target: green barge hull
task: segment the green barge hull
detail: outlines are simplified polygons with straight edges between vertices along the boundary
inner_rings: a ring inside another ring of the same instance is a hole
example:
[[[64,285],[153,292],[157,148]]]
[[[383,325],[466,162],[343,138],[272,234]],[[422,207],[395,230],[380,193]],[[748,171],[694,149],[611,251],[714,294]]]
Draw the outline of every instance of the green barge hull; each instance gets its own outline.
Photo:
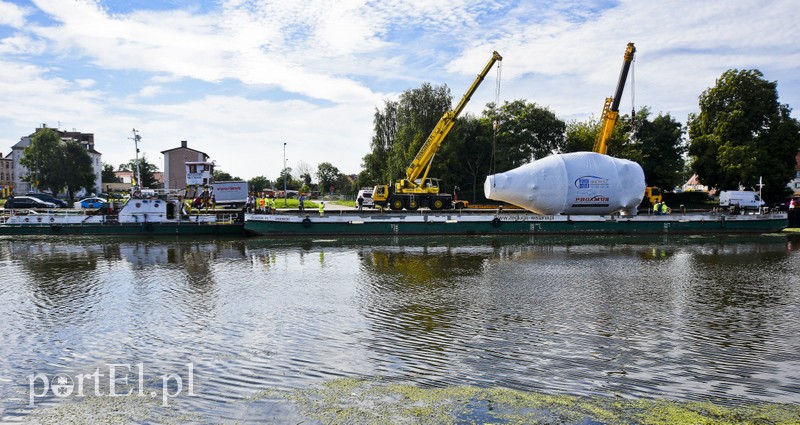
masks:
[[[661,216],[644,215],[640,216],[562,215],[547,216],[523,212],[519,213],[470,213],[418,212],[410,213],[327,214],[322,216],[309,214],[246,214],[244,230],[255,235],[299,236],[436,235],[521,235],[544,234],[610,234],[625,235],[629,234],[656,235],[660,234],[763,233],[779,232],[788,226],[787,214],[732,215],[712,214],[680,214]]]
[[[102,235],[127,236],[243,236],[247,234],[242,223],[235,223],[215,224],[186,222],[182,223],[156,223],[106,223],[100,224],[96,223],[88,224],[34,224],[18,225],[6,224],[0,225],[0,236],[7,235]]]

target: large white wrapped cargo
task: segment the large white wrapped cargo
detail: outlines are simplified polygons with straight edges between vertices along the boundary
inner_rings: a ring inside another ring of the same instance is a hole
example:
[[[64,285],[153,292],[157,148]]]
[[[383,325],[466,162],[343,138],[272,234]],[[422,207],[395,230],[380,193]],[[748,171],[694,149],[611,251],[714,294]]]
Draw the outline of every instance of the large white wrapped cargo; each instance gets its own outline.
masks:
[[[488,176],[484,185],[485,196],[489,199],[506,202],[539,214],[549,215],[564,214],[576,215],[621,213],[631,215],[635,215],[646,188],[644,173],[640,165],[631,161],[591,152],[576,152],[567,154],[558,154],[543,158],[509,171]]]

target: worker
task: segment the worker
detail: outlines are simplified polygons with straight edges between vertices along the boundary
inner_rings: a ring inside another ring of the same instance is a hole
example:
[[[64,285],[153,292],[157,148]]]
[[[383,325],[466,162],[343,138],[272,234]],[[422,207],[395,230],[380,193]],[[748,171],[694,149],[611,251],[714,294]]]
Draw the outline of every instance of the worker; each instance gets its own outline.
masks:
[[[318,209],[319,211],[319,215],[322,216],[323,216],[324,212],[324,202],[320,202]]]
[[[662,202],[661,205],[661,214],[664,215],[668,215],[670,212],[670,210],[665,202]]]
[[[268,207],[268,211],[270,214],[274,214],[276,211],[275,202],[274,198],[270,198],[269,200]]]
[[[653,213],[656,215],[660,215],[661,213],[661,202],[656,202],[653,206]]]

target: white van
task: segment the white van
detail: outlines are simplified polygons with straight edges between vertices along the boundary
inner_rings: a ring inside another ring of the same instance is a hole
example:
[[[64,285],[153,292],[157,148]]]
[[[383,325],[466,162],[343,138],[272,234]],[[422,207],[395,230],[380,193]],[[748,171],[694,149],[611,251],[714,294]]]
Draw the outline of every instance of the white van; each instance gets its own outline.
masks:
[[[358,205],[357,201],[360,196],[363,200],[362,206],[372,208],[374,207],[374,201],[372,197],[373,193],[373,188],[365,188],[360,190],[359,190],[356,196],[356,206]]]
[[[764,201],[760,198],[758,194],[752,191],[720,191],[719,203],[720,207],[729,208],[733,208],[737,206],[742,209],[759,209],[765,205]]]

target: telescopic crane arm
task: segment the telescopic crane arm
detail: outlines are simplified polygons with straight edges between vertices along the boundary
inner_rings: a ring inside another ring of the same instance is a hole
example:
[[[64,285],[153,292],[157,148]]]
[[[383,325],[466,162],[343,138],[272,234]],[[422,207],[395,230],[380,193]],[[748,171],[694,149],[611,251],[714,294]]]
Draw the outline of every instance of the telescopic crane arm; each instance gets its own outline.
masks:
[[[614,127],[618,119],[619,113],[619,105],[626,81],[629,70],[636,50],[633,43],[628,43],[625,53],[621,72],[619,78],[615,94],[613,98],[606,98],[601,118],[602,127],[594,146],[594,151],[602,154],[606,154],[608,140],[610,140]]]
[[[456,120],[465,107],[492,67],[498,61],[502,61],[502,56],[496,51],[494,51],[491,58],[484,68],[477,76],[472,84],[454,109],[445,113],[441,118],[424,143],[409,167],[406,169],[406,178],[397,182],[397,189],[400,190],[418,186],[417,179],[421,179],[419,184],[423,184],[430,170],[434,156],[443,141],[453,126]]]

